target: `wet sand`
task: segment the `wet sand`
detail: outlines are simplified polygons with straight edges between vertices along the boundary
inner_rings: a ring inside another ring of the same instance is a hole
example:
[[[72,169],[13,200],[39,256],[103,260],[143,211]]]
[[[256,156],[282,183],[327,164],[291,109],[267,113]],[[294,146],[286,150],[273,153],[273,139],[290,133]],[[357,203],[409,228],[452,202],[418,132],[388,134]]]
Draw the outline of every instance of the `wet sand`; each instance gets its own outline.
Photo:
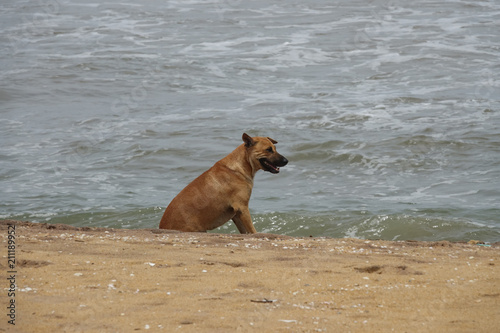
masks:
[[[236,332],[496,332],[500,326],[500,244],[483,245],[462,243],[405,241],[396,242],[352,239],[300,238],[268,234],[242,235],[183,233],[149,229],[135,230],[75,227],[14,221],[0,221],[2,289],[0,331],[41,332],[129,332],[137,331]],[[8,235],[8,223],[15,226],[15,265],[16,296],[9,298]],[[15,326],[8,323],[8,304],[15,299]]]

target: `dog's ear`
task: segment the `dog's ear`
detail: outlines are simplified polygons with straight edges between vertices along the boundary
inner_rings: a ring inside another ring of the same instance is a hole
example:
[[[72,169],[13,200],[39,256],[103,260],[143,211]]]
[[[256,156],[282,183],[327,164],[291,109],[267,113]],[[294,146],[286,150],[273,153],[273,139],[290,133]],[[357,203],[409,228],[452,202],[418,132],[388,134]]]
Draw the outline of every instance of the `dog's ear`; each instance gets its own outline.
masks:
[[[244,133],[243,134],[242,139],[245,143],[245,145],[247,148],[252,146],[256,143],[255,142],[248,134]]]
[[[271,138],[267,137],[273,144],[277,144],[278,142],[275,140]]]

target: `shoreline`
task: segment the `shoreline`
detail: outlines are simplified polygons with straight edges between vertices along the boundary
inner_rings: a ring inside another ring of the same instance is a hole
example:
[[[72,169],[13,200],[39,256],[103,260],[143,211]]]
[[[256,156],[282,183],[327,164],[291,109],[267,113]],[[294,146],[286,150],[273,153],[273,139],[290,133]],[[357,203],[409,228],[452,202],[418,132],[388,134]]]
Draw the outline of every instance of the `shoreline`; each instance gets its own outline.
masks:
[[[0,239],[3,245],[0,268],[5,276],[1,306],[6,315],[1,316],[0,331],[7,331],[14,326],[8,323],[8,303],[15,299],[15,327],[21,331],[43,332],[64,331],[163,331],[244,332],[256,330],[270,332],[404,331],[419,332],[437,331],[448,332],[495,331],[500,323],[500,242],[485,246],[444,241],[433,242],[319,238],[302,238],[269,234],[243,235],[204,233],[185,233],[155,229],[114,229],[2,220],[0,224]],[[14,297],[9,296],[9,271],[16,271]],[[15,251],[9,251],[9,237],[12,230],[8,225],[14,225]],[[8,259],[15,256],[15,268],[10,270]]]

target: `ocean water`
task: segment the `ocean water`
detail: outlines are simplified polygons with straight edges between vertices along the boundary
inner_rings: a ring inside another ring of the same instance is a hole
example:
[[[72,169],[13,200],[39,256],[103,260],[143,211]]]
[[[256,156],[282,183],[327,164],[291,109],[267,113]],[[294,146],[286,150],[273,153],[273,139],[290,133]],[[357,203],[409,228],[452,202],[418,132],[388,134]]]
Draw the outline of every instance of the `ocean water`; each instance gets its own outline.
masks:
[[[291,162],[277,175],[259,172],[256,176],[250,207],[257,231],[300,236],[355,237],[371,239],[466,240],[500,241],[500,3],[496,0],[472,1],[352,1],[257,1],[57,0],[8,0],[0,4],[0,217],[52,223],[123,228],[156,228],[167,204],[184,186],[240,144],[242,132],[271,137],[279,141],[277,148]],[[215,232],[236,233],[231,221]]]

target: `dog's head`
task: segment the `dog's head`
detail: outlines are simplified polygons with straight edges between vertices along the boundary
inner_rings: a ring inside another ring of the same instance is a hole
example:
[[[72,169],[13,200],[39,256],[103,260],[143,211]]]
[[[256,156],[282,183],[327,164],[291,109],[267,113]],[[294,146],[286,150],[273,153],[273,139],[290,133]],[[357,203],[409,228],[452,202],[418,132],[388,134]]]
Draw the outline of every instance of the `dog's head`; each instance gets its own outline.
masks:
[[[268,137],[250,137],[248,134],[244,133],[242,137],[250,159],[250,163],[257,166],[258,168],[275,174],[280,172],[280,167],[284,166],[289,162],[286,158],[278,153],[275,146],[278,142]]]

